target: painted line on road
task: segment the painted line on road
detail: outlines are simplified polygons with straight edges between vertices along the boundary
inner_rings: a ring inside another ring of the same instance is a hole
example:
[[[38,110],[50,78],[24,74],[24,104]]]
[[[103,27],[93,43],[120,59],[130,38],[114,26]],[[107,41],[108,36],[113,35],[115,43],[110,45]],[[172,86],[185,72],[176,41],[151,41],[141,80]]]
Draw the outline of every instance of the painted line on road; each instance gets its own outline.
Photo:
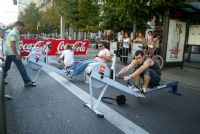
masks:
[[[104,119],[105,118],[110,122],[116,127],[122,131],[127,134],[149,134],[146,130],[142,129],[142,128],[126,118],[117,112],[106,105],[102,103],[100,103],[97,109],[104,115]],[[47,70],[48,69],[43,68],[44,71],[48,74],[54,79],[67,89],[76,96],[80,99],[85,103],[90,103],[90,98],[89,94],[78,87],[77,86],[66,79],[64,78],[60,75],[55,72]],[[97,100],[98,99],[94,99],[95,103]]]

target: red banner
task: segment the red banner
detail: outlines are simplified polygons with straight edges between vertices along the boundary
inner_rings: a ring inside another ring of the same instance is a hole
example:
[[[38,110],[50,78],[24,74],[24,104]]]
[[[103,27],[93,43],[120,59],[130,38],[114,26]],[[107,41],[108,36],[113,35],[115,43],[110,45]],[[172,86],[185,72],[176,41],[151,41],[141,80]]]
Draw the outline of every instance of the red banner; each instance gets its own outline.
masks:
[[[59,40],[49,39],[45,40],[39,39],[24,39],[20,40],[20,52],[22,56],[28,56],[28,55],[33,47],[43,47],[45,51],[45,49],[49,46],[48,55],[57,55],[57,53],[59,53],[63,51],[66,45],[72,45],[73,50],[75,55],[83,55],[87,54],[88,47],[89,45],[89,41],[87,40]]]

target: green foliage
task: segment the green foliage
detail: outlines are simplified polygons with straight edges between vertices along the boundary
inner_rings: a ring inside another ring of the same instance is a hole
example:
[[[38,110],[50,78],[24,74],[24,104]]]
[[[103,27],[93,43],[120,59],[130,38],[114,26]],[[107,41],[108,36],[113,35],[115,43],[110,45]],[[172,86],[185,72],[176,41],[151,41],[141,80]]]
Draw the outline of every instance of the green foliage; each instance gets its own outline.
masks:
[[[37,8],[35,3],[30,3],[30,4],[27,8],[26,7],[22,13],[21,11],[18,18],[24,22],[26,26],[26,31],[30,33],[35,33],[39,32],[37,30],[37,23],[40,22],[41,22],[42,18],[42,13],[40,12],[38,6]]]
[[[41,31],[46,32],[44,33],[48,33],[57,32],[58,34],[60,27],[60,15],[58,11],[54,6],[54,5],[46,9],[46,12],[45,10],[43,20],[41,26]]]
[[[151,20],[153,16],[163,16],[165,12],[168,7],[173,5],[173,4],[177,3],[178,0],[171,0],[167,1],[163,0],[104,0],[104,4],[102,6],[103,13],[101,21],[103,22],[103,23],[102,27],[108,29],[112,29],[115,31],[121,31],[119,30],[123,29],[126,31],[132,31],[133,23],[136,23],[137,26],[140,30],[145,29],[148,27],[146,24],[148,20]]]
[[[41,25],[39,28],[39,31],[48,33],[51,32],[59,32],[60,28],[60,18],[62,15],[65,19],[67,28],[71,27],[75,29],[77,33],[79,31],[84,31],[97,32],[98,30],[111,29],[115,32],[122,30],[129,31],[129,32],[133,30],[133,25],[136,25],[139,30],[148,28],[147,21],[152,19],[153,16],[163,16],[167,8],[177,3],[182,0],[171,0],[167,1],[163,0],[100,0],[104,3],[99,5],[98,0],[53,0],[52,6],[48,8],[45,12],[39,11],[39,8],[32,2],[24,11],[19,14],[19,19],[24,21],[26,25],[27,32],[33,33],[37,33],[37,22],[39,21]]]
[[[99,19],[99,8],[97,4],[96,0],[55,0],[54,3],[58,9],[60,14],[64,16],[68,25],[68,26],[72,27],[78,31],[98,31]]]

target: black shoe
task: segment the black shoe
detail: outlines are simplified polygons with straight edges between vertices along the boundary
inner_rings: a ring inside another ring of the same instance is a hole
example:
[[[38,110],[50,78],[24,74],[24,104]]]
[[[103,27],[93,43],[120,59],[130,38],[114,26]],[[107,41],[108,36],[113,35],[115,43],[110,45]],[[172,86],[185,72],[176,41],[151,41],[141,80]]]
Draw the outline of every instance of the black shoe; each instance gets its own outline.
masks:
[[[28,82],[23,85],[26,87],[32,86],[36,86],[35,82],[31,81]]]
[[[66,76],[70,78],[72,78],[73,77],[72,72],[72,70],[67,70]]]

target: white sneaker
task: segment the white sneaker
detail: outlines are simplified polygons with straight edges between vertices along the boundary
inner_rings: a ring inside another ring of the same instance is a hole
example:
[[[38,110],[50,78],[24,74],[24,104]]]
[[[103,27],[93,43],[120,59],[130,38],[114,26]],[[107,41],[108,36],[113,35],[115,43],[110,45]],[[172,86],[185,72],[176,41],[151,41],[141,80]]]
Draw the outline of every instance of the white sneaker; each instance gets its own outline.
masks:
[[[142,93],[146,94],[147,93],[147,89],[144,87],[140,88],[142,89]]]

